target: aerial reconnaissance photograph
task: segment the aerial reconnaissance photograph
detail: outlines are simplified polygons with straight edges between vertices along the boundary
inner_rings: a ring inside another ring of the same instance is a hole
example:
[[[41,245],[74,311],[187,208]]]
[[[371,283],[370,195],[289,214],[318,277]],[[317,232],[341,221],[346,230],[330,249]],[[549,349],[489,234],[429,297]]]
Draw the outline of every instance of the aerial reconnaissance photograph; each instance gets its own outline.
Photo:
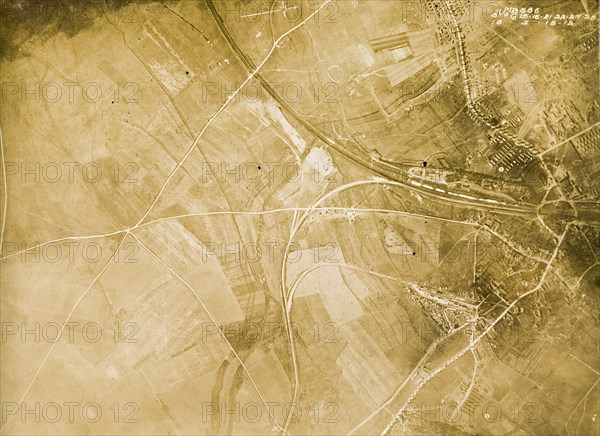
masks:
[[[600,436],[600,93],[598,0],[0,0],[0,395],[2,435],[478,435]]]

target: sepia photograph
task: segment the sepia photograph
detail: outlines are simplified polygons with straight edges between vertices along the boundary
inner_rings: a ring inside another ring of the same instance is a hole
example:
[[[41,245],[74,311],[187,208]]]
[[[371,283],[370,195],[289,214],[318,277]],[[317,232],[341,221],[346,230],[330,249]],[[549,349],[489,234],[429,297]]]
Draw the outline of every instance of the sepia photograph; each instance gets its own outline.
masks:
[[[365,436],[600,436],[600,77],[599,0],[0,0],[0,435]]]

